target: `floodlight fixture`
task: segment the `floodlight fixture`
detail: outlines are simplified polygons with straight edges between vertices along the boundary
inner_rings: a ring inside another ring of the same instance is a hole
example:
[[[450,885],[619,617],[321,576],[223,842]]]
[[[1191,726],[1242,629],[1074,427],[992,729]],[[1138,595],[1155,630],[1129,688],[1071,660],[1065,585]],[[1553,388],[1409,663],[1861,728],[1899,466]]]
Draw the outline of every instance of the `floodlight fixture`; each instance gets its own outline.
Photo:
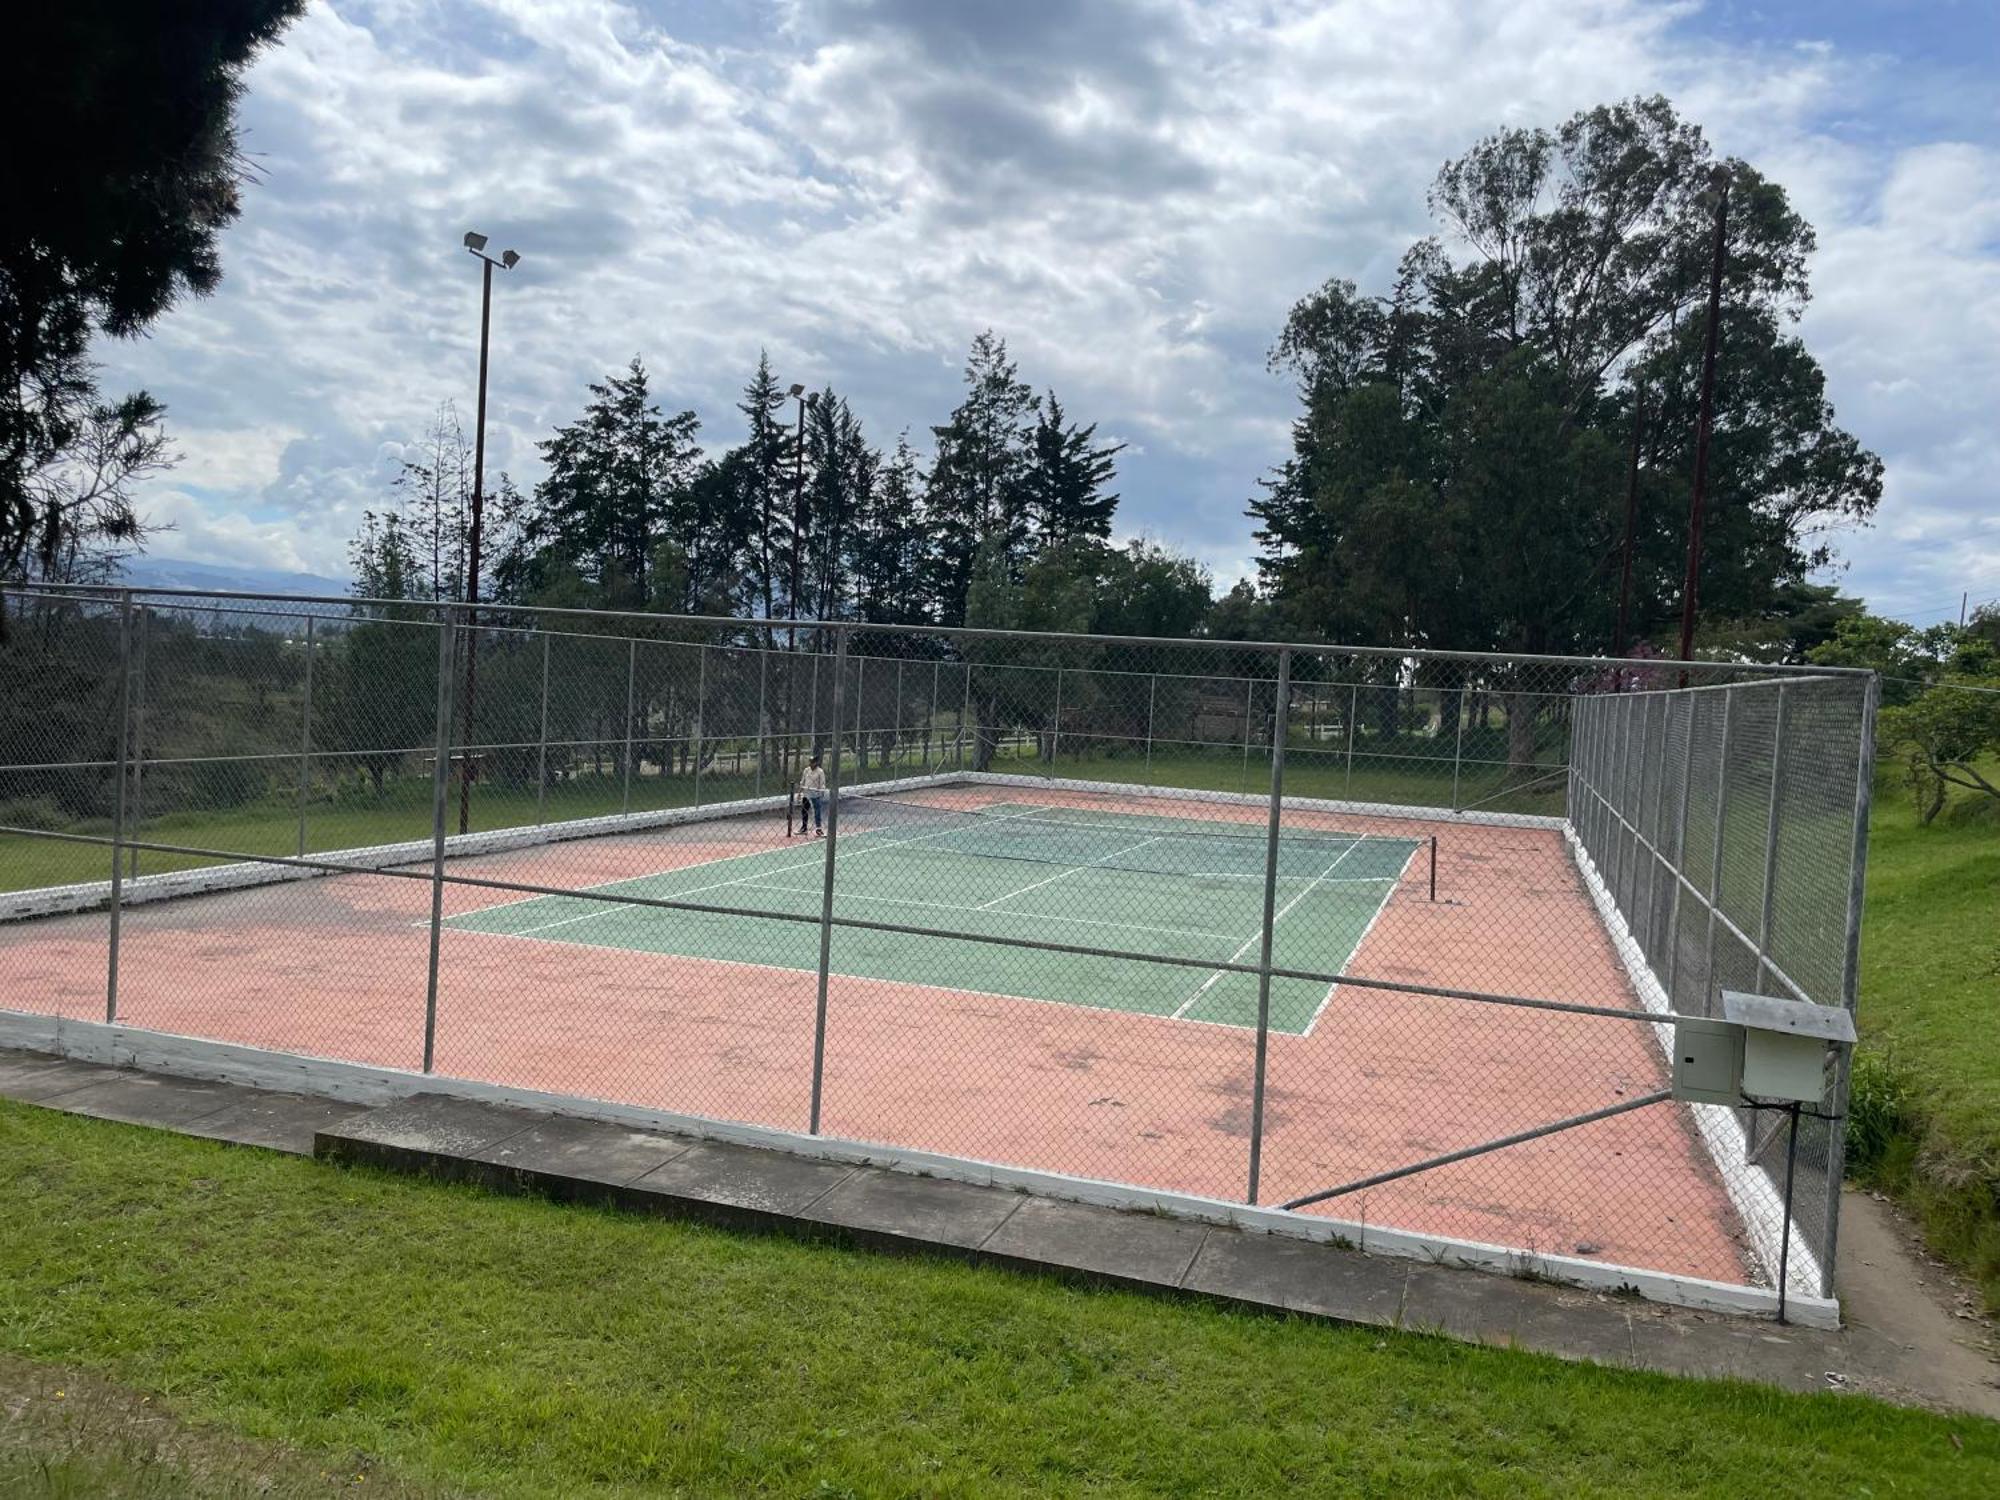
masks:
[[[791,384],[788,390],[788,395],[794,398],[801,397],[804,393],[804,385],[795,382]]]
[[[467,231],[462,239],[466,248],[476,254],[482,252],[488,241],[488,237],[476,231]]]
[[[504,269],[511,269],[517,265],[521,258],[517,251],[509,249],[502,253],[501,262]]]

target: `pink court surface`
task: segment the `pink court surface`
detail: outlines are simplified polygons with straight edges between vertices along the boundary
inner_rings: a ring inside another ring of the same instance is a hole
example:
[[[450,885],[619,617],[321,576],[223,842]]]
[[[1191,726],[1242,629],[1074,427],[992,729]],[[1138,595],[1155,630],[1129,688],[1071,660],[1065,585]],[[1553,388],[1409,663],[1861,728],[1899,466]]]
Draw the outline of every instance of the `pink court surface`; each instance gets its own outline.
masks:
[[[851,930],[833,933],[821,1131],[836,1136],[1241,1202],[1246,1192],[1256,1040],[1253,1028],[1098,1004],[1087,979],[1057,1000],[841,972]],[[434,1064],[436,1073],[799,1131],[807,1129],[818,981],[755,936],[782,927],[793,944],[813,927],[736,917],[746,948],[725,958],[594,936],[588,922],[538,939],[474,926],[522,895],[446,882]],[[1271,1204],[1665,1088],[1665,1061],[1651,1025],[1338,984],[1321,996],[1308,1029],[1270,1033],[1261,1202]],[[122,912],[118,1021],[164,1032],[404,1069],[421,1067],[430,941],[430,880],[357,872],[135,904]],[[1741,1224],[1683,1106],[1661,1104],[1345,1196],[1309,1210],[1360,1223],[1734,1283],[1753,1276]],[[1356,977],[1642,1010],[1559,828],[1287,810],[1286,835],[1363,836],[1424,847],[1381,883],[1344,971]],[[446,873],[580,892],[786,848],[781,816],[767,811],[452,860]],[[101,911],[0,925],[0,1006],[103,1020],[108,916]],[[1261,833],[1262,806],[980,784],[903,794],[942,811],[1013,802],[1092,815],[1213,821],[1230,833]],[[836,899],[836,915],[953,928],[946,912],[885,911]],[[960,939],[916,939],[943,954],[978,949],[987,974],[1001,949]],[[1120,961],[1183,992],[1200,971]],[[1428,841],[1438,837],[1438,900],[1428,899]],[[635,915],[667,934],[680,913],[648,909]],[[1145,935],[1109,933],[1103,946],[1134,949]],[[687,898],[732,905],[731,890]],[[857,815],[852,849],[871,836]],[[1088,881],[1071,900],[1088,914]]]

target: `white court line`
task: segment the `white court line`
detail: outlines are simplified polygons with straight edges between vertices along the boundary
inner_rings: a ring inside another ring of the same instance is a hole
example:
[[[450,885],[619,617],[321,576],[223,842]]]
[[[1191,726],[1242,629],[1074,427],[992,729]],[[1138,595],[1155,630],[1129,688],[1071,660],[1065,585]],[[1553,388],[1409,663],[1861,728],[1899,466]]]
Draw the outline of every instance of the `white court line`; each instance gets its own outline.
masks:
[[[1313,882],[1295,894],[1273,916],[1271,926],[1274,932],[1277,924],[1365,841],[1358,836]],[[1172,1013],[1173,1019],[1184,1019],[1186,1011],[1192,1006],[1229,971],[1217,969]],[[1233,964],[1239,961],[1245,952],[1262,937],[1264,929],[1260,921],[1259,928],[1232,953],[1226,961]]]
[[[1105,927],[1125,931],[1205,938],[1231,938],[1234,934],[1206,930],[1165,927],[1041,913],[1002,913],[1006,915],[1026,917],[1034,920]],[[840,900],[890,904],[964,913],[979,909],[954,904],[884,896],[841,893]],[[813,896],[822,894],[817,890],[778,886],[759,886],[759,890]],[[970,940],[977,940],[974,934],[962,934]],[[413,925],[428,926],[427,921]]]
[[[1379,900],[1375,911],[1352,947],[1345,962],[1352,963],[1357,959],[1370,933],[1395,895],[1395,890],[1407,875],[1410,863],[1424,847],[1420,842],[1411,850],[1395,880],[1395,885]],[[1300,1036],[1310,1036],[1340,985],[1336,980],[1322,998]]]
[[[973,910],[986,910],[1002,902],[1065,879],[1082,871],[1102,864],[1106,861],[1135,851],[1150,844],[1159,842],[1164,835],[1153,835],[1123,849],[1116,850],[1098,858],[1062,870],[1051,876],[1015,890],[1009,891],[976,906]]]
[[[795,870],[824,867],[824,856],[818,859],[802,861],[728,880],[674,892],[659,899],[666,900],[683,900],[692,896],[754,881],[772,875],[781,875]],[[891,848],[904,847],[964,831],[962,826],[938,830],[931,833],[898,840],[869,842],[859,853],[846,856],[849,860]],[[573,923],[605,915],[620,908],[614,905],[518,930],[518,935],[530,935]],[[665,871],[589,888],[570,898],[588,900],[591,891],[614,889],[618,886],[653,880],[679,871]],[[706,864],[724,862],[717,860],[681,868],[700,869]],[[764,850],[756,852],[767,854],[779,851]],[[1006,821],[1002,817],[991,821]]]
[[[919,980],[901,979],[831,970],[831,977],[867,984],[890,984],[982,999],[1004,999],[1023,1003],[1061,1006],[1082,1011],[1142,1020],[1178,1020],[1183,1024],[1203,1025],[1240,1032],[1249,1029],[1237,1023],[1173,1017],[1157,1011],[1086,1003],[1068,999],[1017,995],[1000,991],[983,991]],[[674,953],[656,956],[776,973],[813,975],[817,968]],[[645,953],[651,951],[620,948],[567,936],[553,938],[478,929],[462,929],[475,937],[501,937],[562,947],[574,946],[595,947],[617,953]]]

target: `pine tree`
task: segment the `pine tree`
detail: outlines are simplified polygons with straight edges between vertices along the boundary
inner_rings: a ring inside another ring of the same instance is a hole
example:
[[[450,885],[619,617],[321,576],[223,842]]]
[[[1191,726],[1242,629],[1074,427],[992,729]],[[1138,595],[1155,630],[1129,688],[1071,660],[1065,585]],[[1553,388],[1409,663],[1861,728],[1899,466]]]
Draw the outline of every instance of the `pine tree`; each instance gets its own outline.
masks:
[[[1040,403],[1007,357],[1005,343],[988,330],[973,340],[965,371],[967,394],[945,425],[933,428],[937,450],[927,485],[926,505],[938,535],[942,623],[959,625],[965,620],[966,598],[984,548],[993,564],[1009,579],[1018,579],[1028,560],[1030,532],[1026,484],[1032,424]]]
[[[923,480],[907,430],[900,435],[893,455],[880,468],[861,522],[854,528],[848,550],[859,618],[878,623],[923,623],[931,618],[934,557],[922,499]]]
[[[1115,476],[1115,457],[1124,444],[1095,445],[1096,423],[1084,428],[1065,422],[1066,413],[1051,390],[1035,421],[1024,480],[1028,512],[1035,530],[1034,544],[1036,552],[1108,541],[1119,496],[1106,490]]]
[[[742,455],[744,502],[756,518],[749,582],[755,602],[766,619],[779,618],[779,594],[786,578],[791,536],[790,520],[794,483],[795,435],[782,418],[787,395],[771,371],[767,353],[760,351],[758,366],[738,406],[750,429],[745,443],[733,452]]]
[[[635,356],[625,374],[588,387],[593,399],[577,422],[562,428],[540,446],[550,471],[536,491],[533,516],[526,529],[530,546],[573,568],[596,586],[601,604],[638,608],[652,602],[649,571],[654,551],[676,509],[683,506],[700,456],[694,438],[700,424],[691,410],[667,418],[651,400],[646,370]]]

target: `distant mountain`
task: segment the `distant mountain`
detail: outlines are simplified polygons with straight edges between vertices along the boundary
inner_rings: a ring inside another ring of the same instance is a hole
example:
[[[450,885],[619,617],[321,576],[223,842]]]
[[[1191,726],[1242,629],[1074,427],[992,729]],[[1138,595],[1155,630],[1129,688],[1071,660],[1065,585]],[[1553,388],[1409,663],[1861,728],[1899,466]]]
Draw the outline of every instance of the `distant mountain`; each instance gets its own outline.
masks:
[[[346,596],[351,586],[348,579],[271,569],[204,563],[156,557],[135,557],[124,563],[122,582],[138,587],[165,589],[185,589],[223,593],[243,592],[295,596]]]

